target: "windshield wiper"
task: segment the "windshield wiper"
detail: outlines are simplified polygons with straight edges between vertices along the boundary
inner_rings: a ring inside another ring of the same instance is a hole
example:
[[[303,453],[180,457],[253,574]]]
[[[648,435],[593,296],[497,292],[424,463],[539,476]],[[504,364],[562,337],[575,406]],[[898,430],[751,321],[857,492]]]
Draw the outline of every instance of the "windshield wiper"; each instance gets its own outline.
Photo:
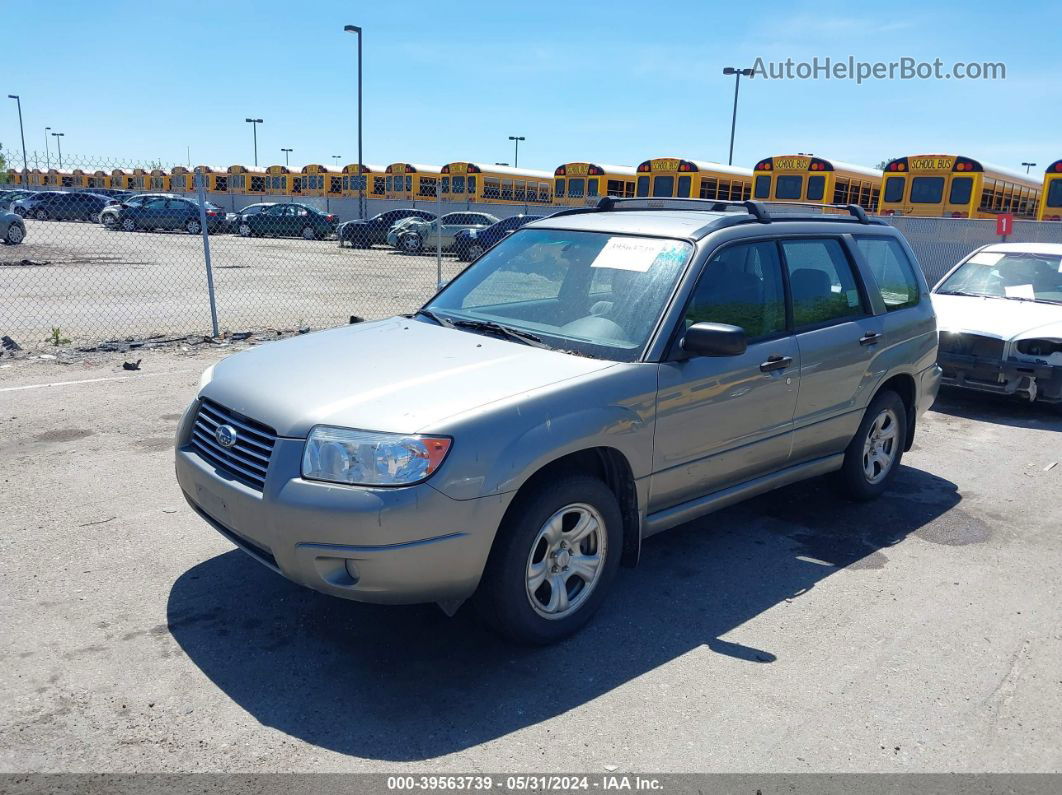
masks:
[[[453,326],[491,333],[528,345],[541,348],[552,349],[549,345],[543,342],[541,338],[531,333],[522,331],[491,321],[469,320],[462,319],[453,322]]]
[[[436,313],[431,310],[425,309],[421,309],[417,311],[416,315],[422,315],[434,321],[441,326],[448,328],[455,328],[455,323],[450,318]]]
[[[963,290],[938,290],[936,294],[961,296],[972,297],[995,298],[1001,298],[1004,296],[998,296],[971,292]]]

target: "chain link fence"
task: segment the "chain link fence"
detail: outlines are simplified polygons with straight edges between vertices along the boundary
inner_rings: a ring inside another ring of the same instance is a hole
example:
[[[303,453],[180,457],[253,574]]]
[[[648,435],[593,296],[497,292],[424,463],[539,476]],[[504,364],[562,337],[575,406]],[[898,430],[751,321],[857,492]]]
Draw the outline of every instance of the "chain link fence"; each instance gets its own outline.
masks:
[[[390,171],[378,166],[345,167],[343,172],[316,168],[251,170],[176,167],[165,172],[155,164],[94,162],[64,157],[64,170],[30,169],[27,187],[0,184],[0,210],[12,209],[20,217],[25,239],[0,248],[0,333],[28,348],[64,345],[90,346],[106,340],[162,338],[329,327],[349,322],[352,316],[373,319],[414,310],[473,258],[527,220],[557,211],[536,193],[501,189],[495,202],[442,201],[439,176],[393,177],[408,192],[403,198],[377,198]],[[975,247],[996,241],[994,222],[941,218],[889,217],[914,247],[931,284]],[[1062,242],[1062,223],[1017,222],[1010,240]]]

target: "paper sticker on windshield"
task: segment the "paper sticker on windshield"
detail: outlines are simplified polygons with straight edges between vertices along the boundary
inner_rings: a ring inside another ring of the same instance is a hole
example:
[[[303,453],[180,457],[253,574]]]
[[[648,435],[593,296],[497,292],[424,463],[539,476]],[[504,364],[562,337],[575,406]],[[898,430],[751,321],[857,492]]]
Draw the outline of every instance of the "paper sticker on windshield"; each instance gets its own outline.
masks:
[[[659,259],[670,259],[682,253],[682,246],[671,241],[625,237],[611,237],[591,264],[592,268],[607,268],[640,272],[646,272]]]
[[[991,266],[996,264],[1006,255],[1002,253],[988,252],[980,252],[971,257],[968,262],[974,264]]]
[[[1023,284],[1021,285],[1012,285],[1004,287],[1006,297],[1011,298],[1022,298],[1035,299],[1035,294],[1032,284]]]

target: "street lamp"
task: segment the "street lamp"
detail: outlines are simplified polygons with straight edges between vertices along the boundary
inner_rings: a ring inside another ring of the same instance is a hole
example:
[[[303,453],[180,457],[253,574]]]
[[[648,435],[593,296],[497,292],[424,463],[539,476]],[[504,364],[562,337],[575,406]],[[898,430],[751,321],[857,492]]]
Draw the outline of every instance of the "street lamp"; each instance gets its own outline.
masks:
[[[518,154],[519,142],[526,140],[524,136],[508,136],[508,140],[514,141],[515,150],[514,155],[514,167],[518,167]]]
[[[257,136],[256,132],[258,124],[263,123],[263,119],[259,118],[246,118],[245,121],[252,124],[254,143],[254,164],[257,168],[258,163],[257,160]]]
[[[353,25],[345,25],[343,31],[357,34],[357,69],[358,75],[357,94],[358,98],[357,107],[358,151],[359,218],[365,218],[365,189],[366,179],[363,166],[362,133],[362,45],[363,33],[361,27]]]
[[[1031,167],[1035,167],[1037,164],[1034,162],[1022,162],[1021,165],[1026,167],[1026,173],[1029,173],[1029,171]]]
[[[503,166],[509,167],[507,166],[511,165],[507,162],[499,162],[497,161],[493,164]]]
[[[291,148],[281,148],[281,151],[285,153],[285,167],[289,166],[289,154],[294,150]]]
[[[51,135],[56,138],[58,151],[58,166],[61,171],[62,168],[61,140],[65,133],[61,133],[52,132]]]
[[[48,138],[48,132],[52,129],[49,125],[44,128],[45,132],[46,158],[46,169],[50,169],[50,156]]]
[[[340,155],[332,155],[331,157],[336,161],[337,167],[338,167],[340,161],[342,156]]]
[[[16,101],[18,108],[19,121],[23,155],[23,187],[26,187],[28,180],[28,162],[25,143],[20,99],[20,95],[8,95],[8,97]]]
[[[728,164],[732,166],[733,158],[733,152],[736,123],[736,116],[740,78],[742,76],[750,77],[754,74],[752,69],[744,68],[725,67],[722,71],[725,76],[735,75],[735,90],[733,108]]]

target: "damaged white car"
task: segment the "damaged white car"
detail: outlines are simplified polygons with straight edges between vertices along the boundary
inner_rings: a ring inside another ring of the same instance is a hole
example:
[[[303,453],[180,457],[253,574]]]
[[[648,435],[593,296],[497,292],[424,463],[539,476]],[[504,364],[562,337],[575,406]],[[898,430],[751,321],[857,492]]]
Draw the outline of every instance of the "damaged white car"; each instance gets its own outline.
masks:
[[[1005,243],[982,246],[953,268],[933,289],[932,296],[939,332],[939,363],[943,369],[943,384],[1005,395],[1016,395],[1028,400],[1062,404],[1062,244],[1038,243]]]

